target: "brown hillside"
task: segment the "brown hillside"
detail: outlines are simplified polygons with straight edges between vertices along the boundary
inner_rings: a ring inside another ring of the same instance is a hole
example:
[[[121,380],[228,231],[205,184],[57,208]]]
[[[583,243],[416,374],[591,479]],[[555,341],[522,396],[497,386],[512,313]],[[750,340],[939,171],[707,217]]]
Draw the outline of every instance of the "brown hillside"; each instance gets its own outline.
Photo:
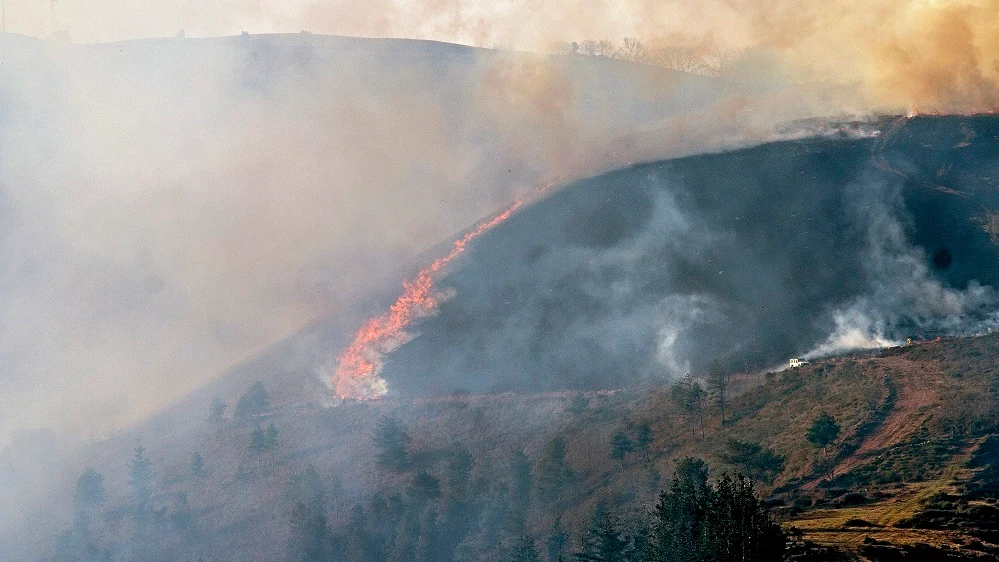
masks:
[[[170,514],[177,492],[185,491],[199,526],[214,538],[210,543],[176,541],[170,548],[180,559],[197,554],[208,560],[277,560],[283,556],[290,505],[287,483],[308,465],[315,467],[324,483],[331,526],[343,524],[355,504],[364,504],[374,492],[403,493],[416,469],[441,476],[454,447],[465,446],[474,458],[473,475],[484,480],[504,479],[512,450],[522,449],[535,466],[552,438],[563,437],[575,479],[557,505],[533,505],[528,522],[530,532],[543,539],[559,513],[571,537],[576,537],[597,504],[636,514],[650,506],[658,490],[667,483],[677,459],[690,455],[705,458],[714,474],[744,470],[725,461],[728,439],[757,443],[785,457],[785,468],[772,483],[760,483],[787,523],[801,528],[805,539],[851,549],[864,547],[864,536],[901,543],[960,544],[960,531],[890,527],[917,514],[941,492],[954,492],[976,472],[965,467],[975,449],[995,426],[996,393],[999,388],[999,338],[992,336],[924,342],[913,346],[819,361],[804,368],[776,373],[733,375],[731,386],[739,392],[728,404],[726,425],[712,407],[702,421],[684,415],[670,399],[667,385],[585,393],[463,395],[417,400],[384,400],[319,408],[315,401],[283,399],[258,421],[279,429],[278,446],[257,454],[249,450],[251,423],[205,421],[209,408],[166,429],[151,423],[144,431],[90,446],[86,463],[105,473],[111,499],[97,526],[102,541],[122,542],[129,531],[127,469],[132,447],[140,441],[152,458],[156,487],[154,502]],[[371,437],[379,417],[396,413],[411,432],[412,470],[399,475],[377,468]],[[611,437],[617,430],[631,434],[642,423],[650,424],[655,439],[648,454],[632,453],[621,463],[609,457]],[[806,430],[822,410],[832,415],[843,429],[839,438],[825,453],[806,442]],[[205,456],[206,476],[200,479],[188,474],[189,458],[195,450]],[[64,527],[73,519],[69,497],[55,514]],[[868,530],[843,526],[851,518],[882,526]]]

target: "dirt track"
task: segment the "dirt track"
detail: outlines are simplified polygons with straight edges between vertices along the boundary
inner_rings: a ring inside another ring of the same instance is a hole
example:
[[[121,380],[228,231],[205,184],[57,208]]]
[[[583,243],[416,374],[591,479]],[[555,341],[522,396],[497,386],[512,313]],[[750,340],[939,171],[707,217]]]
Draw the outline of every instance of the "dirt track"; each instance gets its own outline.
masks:
[[[906,437],[919,428],[929,415],[929,409],[938,399],[944,383],[941,369],[937,361],[914,361],[898,356],[890,356],[877,359],[879,366],[890,374],[897,387],[897,394],[894,407],[887,417],[870,436],[866,438],[855,452],[839,462],[831,472],[832,476],[847,472],[863,464],[889,448],[903,441]],[[821,479],[815,479],[801,487],[807,490],[816,489]]]

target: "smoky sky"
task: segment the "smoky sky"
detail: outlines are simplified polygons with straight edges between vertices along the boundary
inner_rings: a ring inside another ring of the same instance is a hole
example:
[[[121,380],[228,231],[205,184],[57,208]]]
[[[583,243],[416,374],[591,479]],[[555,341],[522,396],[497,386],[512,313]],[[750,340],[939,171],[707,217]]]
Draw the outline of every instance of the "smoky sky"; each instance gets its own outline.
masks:
[[[977,111],[996,108],[996,87],[999,74],[997,48],[999,0],[879,0],[861,5],[851,0],[806,4],[797,1],[721,0],[694,2],[683,0],[635,0],[590,2],[577,6],[554,0],[499,2],[476,0],[378,0],[362,3],[343,0],[231,0],[210,3],[187,0],[149,1],[103,0],[99,2],[56,2],[53,16],[49,3],[33,0],[6,0],[8,30],[36,36],[48,36],[53,29],[65,31],[78,42],[102,42],[151,37],[170,37],[183,33],[198,37],[255,33],[307,31],[370,37],[399,37],[447,41],[485,47],[497,46],[543,52],[554,42],[604,38],[617,44],[625,37],[639,38],[650,46],[681,45],[702,52],[737,52],[754,49],[769,53],[801,81],[833,80],[860,88],[881,106],[912,111]]]
[[[455,295],[413,331],[419,335],[390,357],[384,374],[391,388],[407,392],[485,391],[615,387],[640,381],[669,380],[687,373],[702,374],[713,359],[734,370],[780,367],[789,357],[816,355],[919,338],[986,331],[995,323],[998,248],[981,222],[999,205],[991,173],[998,161],[991,147],[999,130],[997,119],[924,118],[905,123],[880,122],[869,138],[826,137],[774,143],[739,151],[636,166],[587,179],[539,203],[487,234],[441,286]],[[962,137],[979,139],[959,149]]]

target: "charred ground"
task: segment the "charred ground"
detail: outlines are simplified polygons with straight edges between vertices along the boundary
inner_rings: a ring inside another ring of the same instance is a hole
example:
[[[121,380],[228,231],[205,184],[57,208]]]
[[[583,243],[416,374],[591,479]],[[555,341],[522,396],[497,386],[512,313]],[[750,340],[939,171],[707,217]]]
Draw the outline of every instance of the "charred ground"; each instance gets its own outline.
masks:
[[[998,282],[999,157],[994,149],[999,131],[999,118],[985,116],[887,119],[875,125],[880,135],[861,139],[844,134],[769,144],[744,150],[634,166],[581,181],[528,208],[482,238],[440,286],[455,291],[436,316],[418,325],[418,337],[390,357],[384,377],[403,394],[437,394],[456,390],[473,391],[610,388],[704,369],[709,361],[721,357],[730,368],[766,368],[817,347],[836,329],[837,312],[865,332],[896,340],[972,331],[996,309],[989,289]],[[958,305],[940,306],[948,296]]]

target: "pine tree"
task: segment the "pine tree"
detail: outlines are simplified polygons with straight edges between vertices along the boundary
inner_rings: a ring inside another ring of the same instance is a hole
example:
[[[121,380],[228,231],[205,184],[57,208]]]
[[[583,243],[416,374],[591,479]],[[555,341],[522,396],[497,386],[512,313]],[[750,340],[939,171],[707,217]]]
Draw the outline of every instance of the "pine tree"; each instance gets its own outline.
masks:
[[[411,500],[419,504],[436,499],[440,497],[441,491],[440,482],[437,478],[425,471],[420,471],[414,475],[410,485],[408,494]]]
[[[531,462],[521,449],[515,449],[512,454],[510,460],[511,497],[514,508],[522,512],[526,512],[530,504],[532,489]]]
[[[202,456],[199,452],[194,452],[191,457],[190,461],[189,470],[191,475],[196,478],[200,478],[204,476],[204,460]]]
[[[713,487],[707,486],[705,473],[694,462],[687,463],[685,474],[678,473],[669,489],[662,492],[654,511],[646,557],[646,562],[694,562],[732,560],[751,562],[761,562],[775,559],[775,553],[783,553],[786,539],[784,532],[756,498],[751,479],[740,476],[734,480],[725,475]]]
[[[302,503],[322,515],[326,514],[326,493],[325,488],[317,471],[313,465],[309,464],[305,469],[292,475],[288,482],[285,495],[290,504]]]
[[[721,425],[725,426],[725,407],[727,395],[728,379],[728,375],[722,367],[721,363],[716,359],[710,363],[707,381],[708,389],[720,411],[721,419]]]
[[[685,457],[676,462],[675,477],[682,483],[687,483],[690,485],[703,487],[707,485],[709,471],[706,463],[701,459],[693,457]]]
[[[324,517],[313,508],[300,502],[294,505],[290,514],[290,529],[287,548],[289,562],[317,562],[325,560],[328,554],[328,533]]]
[[[448,495],[451,501],[464,501],[468,494],[469,483],[471,476],[471,472],[474,460],[468,449],[463,446],[457,446],[454,450],[448,462],[446,471],[447,479]]]
[[[74,494],[74,502],[77,510],[90,511],[101,506],[106,502],[107,496],[104,485],[104,476],[92,468],[87,468],[78,479]]]
[[[182,491],[178,491],[175,496],[175,502],[174,509],[170,516],[170,520],[176,529],[183,532],[192,530],[194,526],[194,512],[191,510],[186,493]]]
[[[634,447],[631,441],[623,431],[618,431],[613,436],[611,445],[610,458],[621,461],[622,469],[624,466],[624,460],[627,454],[633,451]]]
[[[589,528],[582,538],[580,549],[574,555],[574,559],[578,562],[624,562],[627,555],[629,545],[627,538],[622,535],[619,519],[599,507]]]
[[[823,410],[808,430],[806,436],[808,441],[813,445],[824,450],[837,439],[840,433],[840,427],[832,416]]]
[[[140,445],[135,448],[135,453],[130,463],[129,476],[129,484],[131,487],[140,512],[144,510],[152,492],[152,480],[153,476],[151,462],[145,455],[145,449]]]
[[[636,434],[634,442],[636,452],[642,453],[647,461],[649,460],[650,449],[654,439],[651,427],[649,423],[640,423],[636,429]]]
[[[540,562],[538,553],[533,540],[529,535],[522,535],[515,545],[509,558],[510,562]]]
[[[380,419],[374,435],[374,444],[378,449],[377,462],[380,467],[400,472],[405,470],[409,463],[407,446],[410,440],[410,436],[401,422],[393,414]]]
[[[264,449],[270,449],[276,446],[277,442],[278,435],[278,431],[274,424],[270,423],[267,428],[264,435]]]
[[[251,419],[264,413],[270,408],[269,396],[261,381],[256,381],[238,401],[235,410],[235,415],[236,419],[243,421]]]
[[[761,505],[755,494],[752,481],[740,475],[734,480],[725,474],[716,484],[708,514],[708,520],[711,531],[711,540],[708,542],[712,558],[718,560],[737,560],[749,562],[772,560],[774,553],[784,552],[786,540],[785,533]]]
[[[267,438],[262,428],[258,424],[251,433],[250,438],[250,443],[249,448],[251,452],[258,453],[264,451],[267,447]]]
[[[350,518],[345,529],[346,543],[346,562],[365,562],[369,560],[376,560],[376,550],[373,539],[368,529],[368,521],[363,509],[359,504],[352,509]]]
[[[764,482],[772,483],[785,468],[785,458],[772,449],[766,448],[756,442],[744,442],[734,439],[729,439],[726,443],[726,451],[721,456],[723,460],[737,467],[753,479]]]
[[[415,554],[413,562],[432,562],[440,549],[439,522],[437,509],[435,505],[428,505],[424,508],[420,518],[419,532],[416,539],[415,548]]]
[[[691,422],[691,430],[693,438],[697,420],[701,422],[702,430],[703,434],[703,404],[706,392],[698,381],[694,380],[689,373],[680,380],[673,384],[670,390],[671,400],[681,409]]]
[[[537,489],[540,501],[549,504],[557,503],[573,476],[573,472],[566,460],[566,447],[565,442],[560,436],[550,442],[545,454],[537,465]]]
[[[562,526],[561,517],[557,517],[554,524],[550,535],[547,541],[547,552],[549,562],[558,562],[562,560],[564,552],[568,545],[568,536]]]
[[[212,401],[210,411],[209,420],[214,423],[223,423],[225,412],[227,408],[227,404],[221,398],[216,396]]]
[[[696,459],[685,459],[678,464],[677,471],[669,489],[661,492],[653,513],[653,522],[650,534],[647,558],[650,562],[697,562],[711,559],[702,557],[703,546],[708,536],[706,525],[706,512],[710,503],[710,489],[707,485],[706,475],[700,471]]]
[[[449,459],[446,470],[446,487],[441,504],[442,514],[442,535],[449,543],[445,546],[450,552],[462,539],[472,527],[475,515],[473,494],[471,488],[471,473],[474,462],[472,456],[464,446],[457,446]]]

